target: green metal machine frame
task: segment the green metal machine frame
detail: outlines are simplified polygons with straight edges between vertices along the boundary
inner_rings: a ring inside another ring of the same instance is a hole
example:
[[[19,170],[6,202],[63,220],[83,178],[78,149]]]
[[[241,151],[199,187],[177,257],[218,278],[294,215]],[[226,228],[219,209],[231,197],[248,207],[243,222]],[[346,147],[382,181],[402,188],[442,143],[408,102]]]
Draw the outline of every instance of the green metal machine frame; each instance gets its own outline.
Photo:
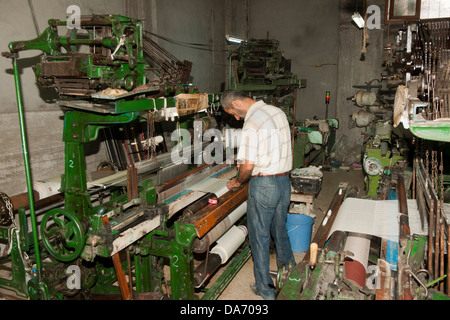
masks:
[[[397,165],[399,161],[404,159],[404,156],[397,152],[393,153],[390,149],[385,155],[382,155],[381,149],[377,147],[369,147],[369,146],[365,149],[364,160],[364,165],[365,167],[369,166],[369,161],[373,162],[372,166],[376,165],[377,169],[372,171],[368,171],[366,179],[366,188],[368,196],[377,196],[379,193],[379,183],[383,174],[389,175],[391,170]]]
[[[229,87],[238,90],[249,93],[249,95],[264,99],[268,103],[280,107],[285,113],[292,124],[292,109],[294,106],[294,98],[292,94],[295,90],[306,86],[306,81],[298,79],[296,75],[291,72],[291,65],[290,61],[284,57],[279,47],[279,41],[272,39],[251,39],[241,43],[237,49],[230,52],[229,57]]]
[[[302,262],[285,274],[284,278],[280,277],[279,285],[281,289],[277,299],[281,300],[375,300],[377,293],[377,289],[362,289],[357,287],[345,279],[345,270],[343,260],[343,256],[338,252],[331,251],[325,246],[319,253],[317,264],[312,268],[308,261]],[[427,238],[422,236],[415,235],[407,244],[407,249],[409,253],[410,264],[414,272],[416,272],[421,269],[426,251]],[[449,300],[448,296],[435,290],[426,288],[430,287],[433,283],[429,283],[415,284],[413,293],[416,298],[420,300]],[[339,290],[339,285],[346,287],[346,291]],[[393,271],[393,277],[395,277],[395,271]]]
[[[241,43],[237,49],[231,51],[229,55],[229,87],[238,90],[245,92],[250,96],[262,99],[267,103],[278,107],[285,113],[289,122],[295,127],[294,141],[294,168],[303,167],[310,163],[319,163],[324,160],[334,144],[335,136],[335,131],[338,127],[338,121],[334,119],[326,119],[330,127],[330,137],[319,152],[312,152],[309,159],[305,159],[310,151],[314,148],[313,143],[317,146],[323,144],[316,141],[312,135],[319,136],[319,141],[328,134],[306,125],[304,121],[294,121],[294,106],[296,102],[295,91],[306,87],[306,79],[300,79],[291,72],[291,61],[283,56],[279,41],[274,39],[249,39]]]
[[[67,27],[67,21],[54,19],[48,20],[49,27],[37,38],[32,40],[15,42],[10,43],[9,48],[12,54],[25,50],[41,50],[44,54],[41,62],[36,65],[34,69],[38,83],[44,87],[56,87],[62,96],[87,96],[98,91],[100,87],[122,87],[127,90],[132,90],[147,83],[146,76],[151,68],[144,58],[143,43],[143,27],[140,21],[117,15],[107,15],[103,16],[92,16],[82,19],[81,23],[82,29],[88,33],[81,33],[79,29],[72,29],[69,36],[64,37],[58,36],[58,27]],[[91,49],[89,53],[83,53],[82,46],[89,46]]]
[[[380,194],[380,182],[383,176],[390,176],[392,171],[400,166],[402,161],[406,161],[408,150],[401,145],[402,141],[394,136],[392,132],[392,126],[388,123],[383,121],[379,121],[367,128],[366,134],[367,138],[363,145],[363,154],[362,156],[363,168],[366,175],[365,180],[365,185],[368,196],[374,197]]]
[[[73,31],[69,37],[58,37],[56,27],[65,25],[65,21],[49,20],[49,27],[36,40],[15,42],[9,45],[10,52],[2,55],[12,59],[15,83],[28,194],[31,233],[28,227],[25,208],[19,208],[19,225],[0,227],[0,237],[4,240],[11,239],[11,279],[0,278],[0,287],[14,291],[20,297],[31,299],[63,299],[76,296],[89,299],[96,295],[117,294],[120,288],[116,285],[116,266],[112,267],[111,260],[114,250],[112,242],[120,236],[120,231],[143,221],[155,221],[157,227],[148,233],[132,239],[132,243],[122,251],[132,257],[122,266],[135,280],[136,294],[144,294],[148,297],[161,298],[163,294],[163,286],[170,286],[170,299],[199,299],[194,287],[193,244],[198,235],[194,225],[181,219],[169,225],[167,207],[164,203],[158,203],[155,187],[150,179],[138,185],[138,195],[131,200],[117,188],[110,188],[111,199],[99,205],[93,205],[86,181],[85,144],[97,140],[101,129],[113,126],[123,126],[138,121],[146,121],[138,114],[168,107],[176,107],[177,97],[170,96],[160,99],[146,98],[147,89],[111,99],[95,97],[95,92],[105,85],[130,91],[145,83],[148,65],[143,58],[142,37],[142,26],[139,21],[120,16],[92,16],[84,19],[81,24],[89,29],[87,40],[77,38],[77,31]],[[64,207],[50,209],[44,214],[38,229],[28,152],[18,65],[18,52],[33,49],[44,51],[43,61],[35,67],[37,80],[41,85],[55,87],[62,98],[60,105],[65,111],[63,137],[65,145],[65,169],[60,189],[64,196]],[[248,247],[231,263],[230,268],[210,290],[205,292],[203,299],[215,299],[249,257]],[[78,267],[81,273],[81,288],[67,289],[67,269],[70,265]],[[64,87],[58,86],[62,79],[67,83],[68,70],[76,80],[84,79],[89,83],[88,88],[79,85]],[[220,95],[208,94],[208,105],[220,106]],[[170,281],[165,280],[163,265],[164,259],[170,260]],[[91,49],[90,54],[82,55],[76,50],[79,45],[88,45]],[[196,93],[196,88],[189,85],[189,92],[180,84],[180,93]],[[193,115],[180,116],[178,121],[186,123]],[[98,38],[95,29],[101,29],[103,37]],[[107,58],[113,50],[117,59]],[[59,69],[61,65],[70,69]]]

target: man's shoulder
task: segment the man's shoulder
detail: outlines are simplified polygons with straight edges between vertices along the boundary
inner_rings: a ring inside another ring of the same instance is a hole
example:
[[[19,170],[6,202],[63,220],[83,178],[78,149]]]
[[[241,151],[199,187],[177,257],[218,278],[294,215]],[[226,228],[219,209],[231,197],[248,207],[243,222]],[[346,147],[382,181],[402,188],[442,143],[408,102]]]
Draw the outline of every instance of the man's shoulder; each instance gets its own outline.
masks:
[[[249,110],[249,116],[248,118],[258,119],[270,117],[275,114],[282,110],[274,106],[267,104],[263,101],[259,101],[253,105],[252,106]]]
[[[261,101],[262,102],[255,106],[255,107],[249,115],[245,121],[249,123],[253,122],[261,124],[265,122],[270,119],[277,121],[280,121],[274,119],[286,119],[286,116],[284,112],[279,108],[275,106],[267,104]]]

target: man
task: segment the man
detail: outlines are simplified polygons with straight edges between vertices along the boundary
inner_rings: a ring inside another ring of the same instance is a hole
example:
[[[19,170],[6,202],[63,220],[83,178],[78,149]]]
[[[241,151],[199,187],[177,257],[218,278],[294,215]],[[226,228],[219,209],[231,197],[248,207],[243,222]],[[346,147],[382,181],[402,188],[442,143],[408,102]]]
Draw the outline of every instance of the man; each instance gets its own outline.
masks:
[[[284,265],[295,264],[294,258],[286,227],[286,221],[290,199],[290,182],[289,173],[292,168],[292,157],[290,131],[289,124],[285,115],[279,108],[266,104],[262,101],[255,101],[240,91],[228,90],[223,93],[221,100],[224,111],[238,119],[244,119],[241,141],[237,157],[239,172],[237,177],[230,180],[226,186],[230,189],[237,188],[250,178],[248,197],[247,224],[249,234],[250,246],[254,263],[254,271],[256,286],[253,291],[268,300],[275,299],[275,292],[272,278],[269,274],[270,247],[271,235],[274,240],[278,266]]]

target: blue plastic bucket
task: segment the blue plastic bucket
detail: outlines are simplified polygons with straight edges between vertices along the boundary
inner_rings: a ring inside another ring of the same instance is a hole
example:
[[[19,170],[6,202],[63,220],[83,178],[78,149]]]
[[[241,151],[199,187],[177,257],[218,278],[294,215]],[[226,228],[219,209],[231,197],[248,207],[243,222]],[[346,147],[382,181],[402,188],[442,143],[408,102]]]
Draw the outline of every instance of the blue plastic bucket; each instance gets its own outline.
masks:
[[[291,247],[293,252],[304,252],[308,250],[311,242],[312,226],[315,220],[311,217],[303,214],[288,214],[287,217],[286,228],[287,226],[288,235],[291,243]]]

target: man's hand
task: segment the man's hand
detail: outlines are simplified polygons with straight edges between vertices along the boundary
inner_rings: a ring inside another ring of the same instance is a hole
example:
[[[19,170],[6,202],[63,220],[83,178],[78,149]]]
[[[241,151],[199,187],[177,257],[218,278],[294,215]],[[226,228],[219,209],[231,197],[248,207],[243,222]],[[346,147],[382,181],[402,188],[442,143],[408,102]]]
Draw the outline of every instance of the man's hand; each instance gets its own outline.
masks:
[[[227,184],[227,188],[231,190],[238,188],[244,183],[248,180],[250,179],[253,169],[255,165],[252,163],[246,160],[241,164],[238,164],[238,168],[239,172],[238,173],[238,177],[231,179]]]
[[[226,185],[228,189],[232,190],[233,189],[239,188],[241,185],[242,184],[237,181],[237,178],[234,178],[227,182],[227,185]]]

